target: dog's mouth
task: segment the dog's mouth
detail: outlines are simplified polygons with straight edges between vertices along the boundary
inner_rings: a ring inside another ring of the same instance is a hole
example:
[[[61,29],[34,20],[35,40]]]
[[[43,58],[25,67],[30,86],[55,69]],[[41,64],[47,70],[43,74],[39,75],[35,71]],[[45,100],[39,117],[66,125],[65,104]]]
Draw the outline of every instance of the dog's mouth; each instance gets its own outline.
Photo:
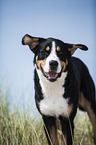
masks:
[[[40,64],[40,67],[43,74],[49,81],[53,82],[57,80],[57,79],[61,77],[62,72],[63,68],[62,68],[61,72],[58,73],[54,70],[50,70],[49,72],[45,72],[42,67]]]
[[[47,74],[45,71],[45,74],[49,80],[53,80],[57,78],[58,77],[58,73],[55,71],[49,71]]]

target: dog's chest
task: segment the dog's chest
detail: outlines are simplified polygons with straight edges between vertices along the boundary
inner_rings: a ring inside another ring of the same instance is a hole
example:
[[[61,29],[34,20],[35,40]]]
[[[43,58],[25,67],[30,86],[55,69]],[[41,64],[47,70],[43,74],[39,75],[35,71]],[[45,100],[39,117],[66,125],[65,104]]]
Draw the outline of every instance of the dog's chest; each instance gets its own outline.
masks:
[[[39,105],[41,113],[45,115],[54,116],[58,117],[59,116],[61,115],[68,116],[69,113],[68,100],[63,97],[65,90],[64,86],[66,75],[67,77],[67,73],[63,73],[61,77],[62,78],[59,78],[56,82],[52,82],[48,81],[39,71],[38,76],[39,74],[40,84],[41,86],[44,99],[40,101]]]

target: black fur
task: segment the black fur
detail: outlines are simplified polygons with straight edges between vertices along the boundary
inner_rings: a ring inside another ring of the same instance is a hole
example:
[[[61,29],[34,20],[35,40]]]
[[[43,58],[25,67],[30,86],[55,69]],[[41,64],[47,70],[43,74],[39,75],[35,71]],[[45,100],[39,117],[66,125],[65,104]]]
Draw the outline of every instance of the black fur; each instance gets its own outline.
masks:
[[[65,93],[63,94],[63,98],[68,99],[68,104],[73,106],[70,114],[68,118],[62,115],[59,115],[58,119],[59,119],[61,127],[62,132],[65,138],[66,142],[67,145],[72,145],[73,143],[74,129],[74,125],[73,121],[76,115],[77,109],[78,107],[82,110],[87,112],[91,121],[93,127],[94,133],[94,140],[96,143],[96,110],[95,91],[95,86],[93,81],[85,64],[79,59],[75,57],[72,57],[73,52],[78,48],[82,49],[83,50],[88,50],[88,48],[84,45],[80,44],[72,45],[74,44],[65,43],[57,39],[51,38],[46,39],[40,38],[36,39],[36,37],[28,36],[30,35],[25,35],[22,41],[23,45],[27,45],[28,44],[30,48],[35,55],[34,60],[34,64],[36,64],[38,68],[39,69],[38,65],[36,63],[36,56],[38,56],[38,60],[42,60],[46,59],[49,55],[51,51],[52,43],[54,40],[56,44],[56,48],[58,46],[60,47],[60,51],[56,51],[57,56],[58,56],[61,61],[66,62],[66,58],[68,61],[68,63],[64,71],[64,72],[68,72],[65,82],[63,85],[64,90],[65,88]],[[35,68],[34,74],[35,74],[34,78],[35,84],[35,97],[36,103],[38,110],[42,116],[45,125],[44,127],[45,131],[48,141],[49,144],[58,145],[59,143],[58,139],[56,138],[57,134],[57,129],[56,123],[57,119],[56,116],[52,116],[48,115],[49,116],[44,115],[40,109],[40,103],[44,98],[41,85],[40,82],[37,72]],[[53,83],[59,78],[61,77],[62,70],[57,79],[52,80],[48,80]],[[38,40],[37,45],[33,48],[33,39],[36,43]],[[46,46],[50,46],[50,50],[46,52]],[[40,68],[43,74],[48,79],[44,73],[42,68],[40,65]],[[28,43],[27,40],[27,36],[30,40]]]

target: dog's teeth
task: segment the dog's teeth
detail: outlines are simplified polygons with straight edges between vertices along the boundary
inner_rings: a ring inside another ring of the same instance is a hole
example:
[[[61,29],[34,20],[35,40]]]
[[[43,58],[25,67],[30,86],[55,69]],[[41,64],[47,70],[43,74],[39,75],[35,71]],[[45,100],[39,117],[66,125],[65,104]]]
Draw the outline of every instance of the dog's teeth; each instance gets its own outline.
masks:
[[[50,71],[48,74],[48,78],[51,79],[55,79],[58,75],[55,71]]]

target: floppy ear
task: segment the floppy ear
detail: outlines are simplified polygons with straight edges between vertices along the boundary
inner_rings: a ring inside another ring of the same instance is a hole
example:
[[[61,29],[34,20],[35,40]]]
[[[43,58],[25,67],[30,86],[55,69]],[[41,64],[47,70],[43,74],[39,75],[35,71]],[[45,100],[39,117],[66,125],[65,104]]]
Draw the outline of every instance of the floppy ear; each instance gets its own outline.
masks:
[[[33,51],[35,54],[34,48],[38,45],[43,41],[45,40],[45,39],[37,37],[33,37],[27,34],[22,38],[22,44],[25,45],[29,45],[29,46],[32,52]]]
[[[88,50],[88,47],[82,44],[68,44],[68,49],[70,52],[72,56],[73,54],[78,47],[80,49],[86,51]]]

